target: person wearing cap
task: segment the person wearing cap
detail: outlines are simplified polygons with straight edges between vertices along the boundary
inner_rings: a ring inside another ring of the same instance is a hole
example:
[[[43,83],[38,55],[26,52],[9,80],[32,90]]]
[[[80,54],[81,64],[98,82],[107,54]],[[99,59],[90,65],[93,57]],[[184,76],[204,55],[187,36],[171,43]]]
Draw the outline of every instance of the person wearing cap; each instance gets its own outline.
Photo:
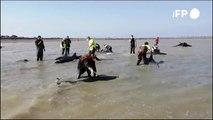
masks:
[[[37,50],[37,61],[40,61],[38,60],[42,61],[43,59],[43,51],[45,51],[45,48],[43,40],[40,35],[39,35],[35,41],[35,43]]]
[[[144,64],[148,64],[148,61],[146,55],[148,50],[150,50],[150,48],[147,41],[146,43],[145,41],[144,45],[139,47],[138,56],[138,60],[136,66],[137,64],[138,66],[143,59]]]

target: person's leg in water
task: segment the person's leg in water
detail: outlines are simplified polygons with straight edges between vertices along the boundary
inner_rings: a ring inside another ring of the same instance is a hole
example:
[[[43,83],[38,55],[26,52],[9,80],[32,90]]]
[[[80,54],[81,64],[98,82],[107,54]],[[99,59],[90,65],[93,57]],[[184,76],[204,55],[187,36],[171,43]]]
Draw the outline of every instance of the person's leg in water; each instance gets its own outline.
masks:
[[[37,56],[37,61],[40,61],[38,60],[42,61],[43,59],[43,52],[42,52],[39,50],[38,49]]]
[[[90,61],[91,63],[91,67],[93,70],[94,74],[93,74],[95,78],[97,70],[96,69],[95,61]]]
[[[78,77],[77,78],[79,79],[83,73],[87,70],[85,66],[84,68],[82,68],[78,69]]]
[[[109,51],[112,52],[112,47],[111,48],[110,46]]]
[[[66,48],[62,48],[62,55],[64,55],[65,49]]]
[[[96,70],[95,61],[89,61],[90,66],[87,66],[87,72],[89,77],[95,77],[96,75]],[[92,73],[93,76],[91,76]]]
[[[136,65],[139,65],[142,60],[142,56],[140,55],[138,55],[138,60]]]
[[[130,54],[132,54],[132,46],[130,46]]]
[[[142,57],[145,65],[148,65],[149,63],[147,57],[146,59],[146,54],[143,54]]]
[[[77,70],[78,68],[78,78],[77,76],[78,80],[85,71],[86,71],[86,67],[84,63],[85,62],[83,62],[79,60],[78,63]]]
[[[65,50],[65,55],[68,55],[69,54],[69,50],[68,46]]]
[[[67,56],[68,54],[68,48],[65,48],[65,54],[63,55]]]
[[[37,60],[38,62],[40,58],[39,57],[39,52],[37,52]]]
[[[70,54],[70,47],[68,47],[67,50],[67,54]]]
[[[133,49],[133,54],[135,54],[135,47],[131,48]]]
[[[90,76],[91,78],[91,72],[87,67],[86,70],[89,78]]]
[[[43,52],[41,52],[40,55],[40,61],[43,61]]]

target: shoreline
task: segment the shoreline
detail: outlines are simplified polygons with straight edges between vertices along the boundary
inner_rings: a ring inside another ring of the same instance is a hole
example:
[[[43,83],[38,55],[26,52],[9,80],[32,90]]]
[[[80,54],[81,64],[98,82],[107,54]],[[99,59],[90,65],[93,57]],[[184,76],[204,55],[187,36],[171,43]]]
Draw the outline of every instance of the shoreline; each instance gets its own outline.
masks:
[[[212,39],[212,36],[207,36],[205,37],[160,37],[160,39]],[[1,42],[6,41],[14,41],[12,42],[19,41],[31,41],[37,39],[35,38],[1,38]],[[128,40],[131,38],[96,38],[94,37],[95,40]],[[64,38],[43,38],[43,40],[47,41],[51,40],[52,41],[58,41]],[[74,41],[83,41],[87,39],[85,38],[69,38],[72,39]],[[150,39],[152,40],[156,38],[134,38],[137,40],[145,40]]]

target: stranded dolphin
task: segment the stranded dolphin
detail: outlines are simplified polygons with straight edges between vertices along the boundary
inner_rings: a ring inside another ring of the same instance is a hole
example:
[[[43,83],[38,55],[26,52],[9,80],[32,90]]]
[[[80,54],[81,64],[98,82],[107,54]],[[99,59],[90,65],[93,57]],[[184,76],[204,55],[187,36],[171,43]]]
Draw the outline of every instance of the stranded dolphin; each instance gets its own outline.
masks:
[[[159,63],[156,62],[153,58],[153,53],[151,51],[151,54],[149,58],[147,58],[147,64],[152,63],[156,64],[159,69]]]
[[[27,59],[23,59],[25,60],[19,60],[16,62],[28,62],[30,60]]]
[[[192,45],[190,45],[185,42],[182,43],[181,41],[179,44],[174,46],[175,47],[179,46],[186,47],[192,47]]]
[[[75,52],[72,56],[67,56],[67,55],[60,57],[59,57],[54,60],[58,60],[54,63],[63,63],[72,61],[76,59],[78,59],[82,56],[77,56]]]
[[[155,47],[151,47],[153,48],[152,53],[154,55],[167,55],[167,53],[160,52],[160,48],[159,50],[156,46],[156,49]],[[151,54],[151,52],[150,52],[146,54]]]

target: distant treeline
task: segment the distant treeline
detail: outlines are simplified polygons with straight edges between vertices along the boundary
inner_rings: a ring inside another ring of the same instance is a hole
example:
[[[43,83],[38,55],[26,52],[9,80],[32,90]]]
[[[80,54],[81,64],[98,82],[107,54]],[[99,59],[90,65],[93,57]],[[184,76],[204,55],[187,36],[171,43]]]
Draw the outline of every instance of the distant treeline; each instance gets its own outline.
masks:
[[[22,37],[15,35],[7,36],[9,35],[1,35],[1,39],[3,40],[4,38],[5,40],[12,39],[16,40],[21,39],[30,39],[28,40],[32,39],[36,39],[38,37]],[[213,38],[210,36],[199,36],[197,37],[160,37],[160,39],[175,39],[180,38],[184,39],[188,38],[186,39],[202,38]],[[95,40],[128,40],[131,38],[114,38],[110,37],[102,38],[98,38],[94,37]],[[42,38],[47,40],[56,39],[64,39],[60,37],[51,37],[47,38]],[[75,41],[82,40],[86,40],[86,38],[70,38],[73,40],[77,40]],[[151,38],[151,37],[149,38],[136,38],[134,39],[141,40],[154,39],[156,38]]]
[[[36,39],[38,37],[22,37],[15,35],[7,36],[9,35],[1,35],[1,39],[15,39],[13,40],[20,39]],[[46,39],[63,39],[59,37],[52,37],[50,38],[43,38]]]

